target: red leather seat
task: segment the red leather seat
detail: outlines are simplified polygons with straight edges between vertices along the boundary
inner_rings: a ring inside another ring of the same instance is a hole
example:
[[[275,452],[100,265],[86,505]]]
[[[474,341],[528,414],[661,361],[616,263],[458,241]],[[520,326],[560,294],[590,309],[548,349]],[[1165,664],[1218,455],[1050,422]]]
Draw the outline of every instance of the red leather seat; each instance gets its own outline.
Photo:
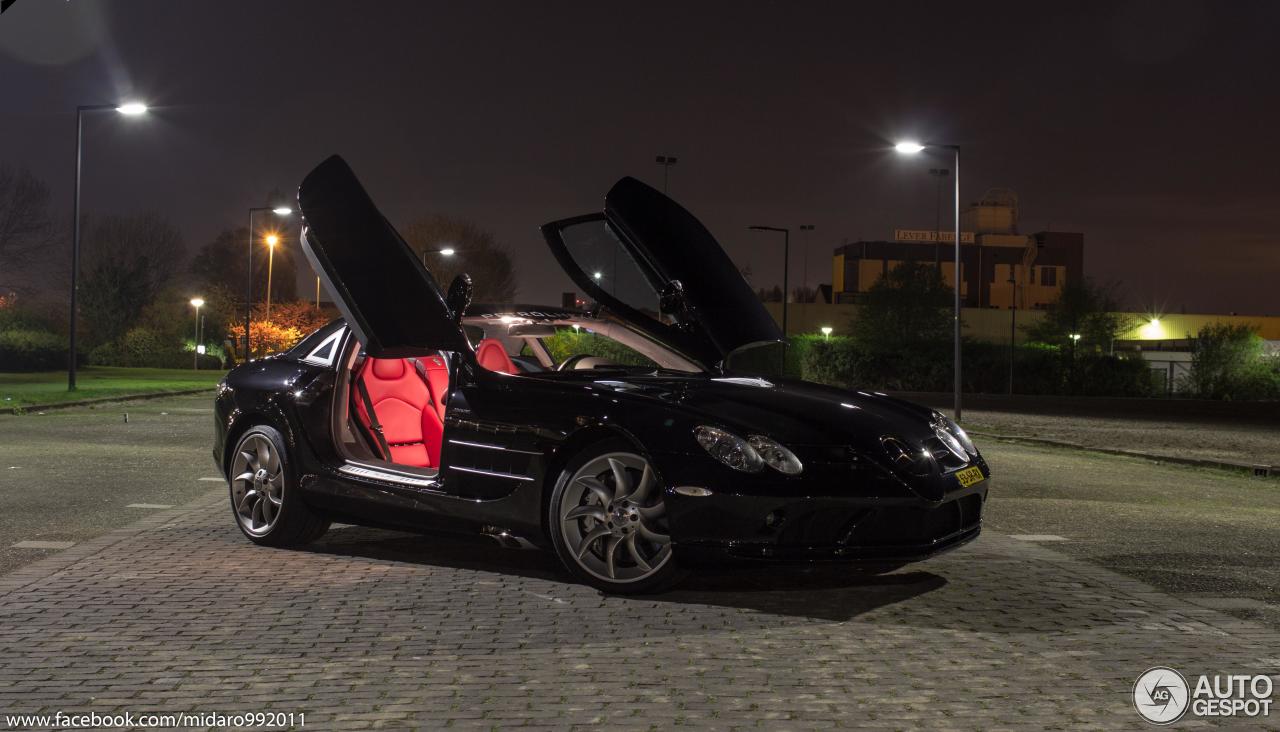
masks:
[[[488,370],[501,373],[512,374],[518,373],[516,368],[501,342],[492,338],[481,339],[476,348],[476,357],[479,365]]]
[[[363,385],[390,453],[387,457],[393,463],[418,467],[431,467],[438,465],[443,427],[443,407],[433,395],[430,387],[408,359],[386,359],[366,358],[357,375],[358,384],[353,386],[353,398],[357,417],[366,430],[372,431],[372,421],[358,387]],[[444,370],[443,380],[447,391],[448,371]],[[442,359],[439,366],[445,368]]]
[[[419,363],[423,365],[427,378],[429,390],[434,401],[434,406],[442,425],[444,419],[449,387],[449,379],[447,363],[442,356],[432,356],[419,359]],[[433,463],[438,465],[438,445]]]

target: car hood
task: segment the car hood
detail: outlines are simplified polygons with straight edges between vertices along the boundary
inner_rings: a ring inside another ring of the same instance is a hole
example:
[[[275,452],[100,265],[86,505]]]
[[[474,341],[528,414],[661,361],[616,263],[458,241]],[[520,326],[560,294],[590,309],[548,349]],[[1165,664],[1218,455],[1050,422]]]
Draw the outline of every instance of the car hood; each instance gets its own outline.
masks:
[[[619,391],[644,394],[674,403],[709,423],[742,434],[763,434],[788,444],[845,445],[869,449],[881,436],[891,435],[917,442],[933,435],[931,421],[933,409],[875,392],[842,389],[794,380],[691,375],[609,379],[597,379],[594,384]]]

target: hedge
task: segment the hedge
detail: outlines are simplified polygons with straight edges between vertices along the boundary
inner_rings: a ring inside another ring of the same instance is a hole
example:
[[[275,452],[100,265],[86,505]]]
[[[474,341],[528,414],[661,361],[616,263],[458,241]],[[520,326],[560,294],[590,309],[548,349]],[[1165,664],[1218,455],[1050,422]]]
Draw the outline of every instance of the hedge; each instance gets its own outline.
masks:
[[[20,327],[0,330],[0,372],[25,372],[53,370],[67,366],[67,342],[65,338],[49,331]]]

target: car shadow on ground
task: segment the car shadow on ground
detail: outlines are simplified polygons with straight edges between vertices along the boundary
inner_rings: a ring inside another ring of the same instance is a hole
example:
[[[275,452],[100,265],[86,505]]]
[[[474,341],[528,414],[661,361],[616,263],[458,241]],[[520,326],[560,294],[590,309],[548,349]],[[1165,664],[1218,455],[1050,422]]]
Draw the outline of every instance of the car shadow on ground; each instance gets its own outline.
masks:
[[[743,609],[766,614],[829,621],[846,621],[873,610],[906,601],[945,587],[947,580],[927,571],[904,571],[882,575],[860,573],[844,565],[748,565],[729,569],[699,568],[667,592],[634,597],[635,601]],[[355,526],[343,526],[332,529],[326,536],[303,550],[315,553],[478,571],[566,584],[580,589],[549,551],[508,549],[483,536],[443,534],[422,535]]]

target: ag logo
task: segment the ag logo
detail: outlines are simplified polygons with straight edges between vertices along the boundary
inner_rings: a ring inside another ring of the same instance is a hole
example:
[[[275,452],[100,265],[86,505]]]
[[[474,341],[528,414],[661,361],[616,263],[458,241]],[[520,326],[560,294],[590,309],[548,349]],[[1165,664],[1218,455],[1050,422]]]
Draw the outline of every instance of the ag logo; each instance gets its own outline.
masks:
[[[1136,710],[1147,721],[1157,725],[1167,725],[1177,721],[1183,716],[1189,705],[1189,687],[1185,678],[1176,670],[1166,667],[1154,667],[1144,672],[1136,681],[1133,688],[1133,699]]]

